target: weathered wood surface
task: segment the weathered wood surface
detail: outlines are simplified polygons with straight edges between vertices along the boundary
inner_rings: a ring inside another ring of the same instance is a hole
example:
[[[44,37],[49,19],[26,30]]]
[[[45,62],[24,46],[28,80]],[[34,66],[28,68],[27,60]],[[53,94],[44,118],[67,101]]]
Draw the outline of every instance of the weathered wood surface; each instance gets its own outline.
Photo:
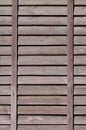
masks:
[[[49,17],[40,17],[42,16],[38,17],[34,17],[36,16],[32,17],[31,16],[29,17],[21,16],[23,17],[19,16],[18,20],[18,24],[23,26],[23,25],[27,26],[25,25],[29,26],[27,25],[31,26],[29,25],[33,26],[37,25],[35,26],[39,25],[38,26],[44,25],[47,26],[45,25],[50,26],[48,25],[52,26],[50,25],[57,26],[67,26],[67,17],[51,17],[53,16]],[[74,17],[74,25],[78,26],[77,25],[79,26],[80,25],[84,26],[82,25],[86,25],[86,17],[84,16],[82,17]],[[8,16],[2,17],[4,16],[1,17],[0,15],[0,25],[12,25],[12,19],[10,15],[10,17]]]
[[[61,116],[63,117],[59,116],[19,116],[18,120],[18,124],[56,124],[54,125],[58,124],[61,125],[62,124],[66,124],[67,122],[66,116]],[[74,121],[75,119],[74,124],[78,124],[76,125],[81,124],[85,125],[86,124],[85,119],[86,121],[86,116],[75,116]],[[10,116],[0,116],[1,122],[0,120],[0,124],[3,124],[1,125],[6,124],[10,124],[10,119],[11,121]],[[86,126],[82,127],[83,128]]]
[[[18,99],[18,104],[22,105],[26,105],[24,104],[29,105],[35,104],[38,105],[36,104],[43,105],[66,105],[67,103],[67,96],[19,96]]]
[[[67,7],[63,6],[59,7],[60,6],[55,7],[57,6],[53,7],[55,6],[29,6],[29,8],[26,6],[20,6],[19,9],[19,15],[60,15],[58,16],[63,15],[67,15]],[[2,6],[4,7],[0,7],[0,14],[1,16],[6,15],[12,15],[12,7],[7,6],[9,7]],[[76,7],[75,8],[74,15],[85,15],[86,9],[86,8],[82,6],[83,7],[78,7],[80,6]]]
[[[27,125],[21,125],[23,126],[19,125],[18,130],[29,130],[27,129],[36,130],[34,129],[41,130],[39,129],[44,130],[53,130],[51,129],[56,130],[58,129],[63,130],[63,129],[66,130],[67,129],[67,125],[35,125],[31,126]]]
[[[66,124],[67,123],[66,120],[66,116],[18,116],[18,124]]]
[[[44,26],[45,27],[41,26],[37,27],[39,26],[31,26],[25,27],[27,26],[21,26],[23,27],[19,27],[19,35],[25,35],[23,36],[28,35],[58,35],[56,36],[63,35],[67,35],[67,27],[58,27],[48,26],[46,27]],[[0,35],[11,35],[12,31],[10,26],[7,27],[3,26],[5,27],[0,26]],[[75,35],[81,35],[82,36],[86,34],[86,30],[85,27],[75,27],[74,32]]]
[[[61,0],[63,1],[57,0],[59,1],[55,0],[42,0],[44,1],[40,0],[20,0],[19,3],[21,5],[39,5],[37,4],[42,5],[53,5],[51,4],[60,5],[67,5],[67,0]],[[12,1],[10,0],[5,1],[7,0],[1,0],[0,3],[0,5],[12,5]],[[74,3],[76,5],[85,5],[86,3],[86,1],[84,0],[80,1],[82,0],[75,0]]]
[[[51,76],[44,76],[46,77],[40,76],[19,76],[18,79],[18,84],[67,84],[67,77],[57,76],[59,77]],[[5,79],[6,79],[6,78],[5,77]],[[8,79],[8,78],[7,77],[7,79]],[[77,81],[76,80],[76,82],[77,82]]]
[[[18,64],[21,65],[56,65],[54,64],[58,65],[62,65],[60,64],[65,65],[67,64],[67,57],[65,56],[28,56],[30,57],[26,56],[19,56],[19,59]],[[78,61],[77,60],[77,62],[78,62]]]
[[[58,130],[67,130],[67,116],[66,118],[67,112],[67,13],[68,15],[67,8],[67,0],[19,0],[18,25],[19,25],[18,32],[19,33],[18,40],[18,83],[18,125],[18,130],[29,130],[27,129],[36,130]],[[74,125],[74,130],[86,130],[86,105],[85,107],[86,101],[86,61],[86,32],[85,28],[86,22],[86,16],[85,18],[86,12],[86,0],[75,0],[74,15],[74,55],[75,53],[74,60]],[[0,27],[0,130],[10,130],[11,118],[11,70],[11,49],[12,41],[11,37],[12,31],[12,0],[0,0],[0,25],[4,25]],[[58,17],[54,16],[58,14]],[[33,125],[27,125],[31,123]],[[39,35],[41,36],[34,36]]]
[[[48,115],[53,115],[51,114],[56,115],[66,115],[67,113],[67,107],[65,106],[50,106],[46,105],[48,106],[18,106],[18,114],[21,115],[21,114],[24,115],[30,115],[28,114],[35,115],[43,115],[43,114],[47,116]],[[86,106],[75,106],[74,109],[74,114],[77,115],[81,115],[79,116],[83,115],[86,115]],[[7,114],[5,115],[10,114],[11,114],[11,107],[9,106],[5,106],[1,105],[0,108],[0,114],[2,115],[3,114]]]

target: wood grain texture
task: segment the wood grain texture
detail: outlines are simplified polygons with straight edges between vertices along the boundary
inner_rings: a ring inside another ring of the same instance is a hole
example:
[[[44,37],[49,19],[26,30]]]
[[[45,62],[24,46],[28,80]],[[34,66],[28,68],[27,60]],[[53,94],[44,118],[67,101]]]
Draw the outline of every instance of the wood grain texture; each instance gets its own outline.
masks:
[[[18,98],[18,109],[16,117],[18,113],[18,121],[15,125],[15,128],[18,122],[17,130],[61,130],[67,130],[67,95],[67,62],[68,64],[67,55],[67,35],[68,21],[67,23],[68,15],[67,9],[68,5],[67,0],[19,0],[18,25],[18,59],[18,94],[17,92]],[[74,130],[85,130],[86,128],[86,84],[86,40],[86,32],[85,28],[86,22],[86,9],[85,4],[86,6],[86,0],[74,0],[74,60]],[[12,61],[12,50],[11,52],[12,46],[12,0],[0,0],[0,130],[11,130],[11,104],[12,106],[11,99],[11,89]]]
[[[77,95],[83,95],[81,96],[85,95],[86,95],[85,91],[86,93],[86,89],[85,85],[76,85],[74,86],[75,90],[74,88],[74,94]]]
[[[8,15],[12,15],[12,7],[6,7],[2,6],[4,7],[0,7],[0,14],[1,16],[6,15],[4,16]],[[1,1],[0,0],[0,2],[1,2]]]
[[[50,7],[42,6],[32,6],[28,8],[28,7],[21,6],[23,7],[21,7],[20,5],[19,10],[19,15],[67,15],[67,8],[63,6],[64,7],[58,7],[60,6],[55,7],[49,6]]]
[[[11,130],[10,125],[0,125],[0,130],[10,130],[10,128]]]
[[[12,64],[11,62],[12,66],[12,70],[11,83],[11,130],[17,130],[17,59],[18,61],[17,57],[17,53],[18,49],[17,51],[18,35],[17,37],[18,29],[17,25],[18,17],[18,0],[12,0],[12,58],[11,56],[12,60]]]
[[[0,83],[1,85],[6,84],[11,84],[11,76],[0,76]],[[4,81],[4,82],[3,83],[3,81]]]
[[[25,85],[27,86],[23,85],[18,85],[18,94],[21,95],[66,95],[67,93],[67,87],[65,84],[64,86],[60,85],[35,85],[37,86],[33,85]]]
[[[35,26],[31,27],[32,26],[28,27],[22,26],[23,27],[19,27],[19,33],[18,31],[19,35],[29,35],[33,34],[34,36],[34,34],[38,35],[36,34],[40,35],[44,35],[48,34],[48,35],[52,34],[56,35],[55,34],[59,35],[63,35],[67,34],[67,27],[51,27],[53,26],[47,27],[42,27],[38,26],[40,27]]]
[[[22,5],[66,5],[67,4],[67,0],[62,0],[62,3],[60,0],[56,1],[58,0],[43,0],[45,1],[39,0],[34,1],[36,0],[27,0],[29,1],[25,0],[20,0],[19,4]]]
[[[67,41],[67,37],[65,36],[57,36],[59,37],[51,36],[38,36],[40,37],[36,36],[38,37],[34,36],[27,36],[29,37],[25,36],[21,36],[17,37],[19,38],[19,43],[17,44],[22,45],[66,45]],[[28,41],[29,41],[29,42],[28,43]]]
[[[67,108],[64,106],[19,106],[18,109],[18,114],[25,114],[29,115],[27,114],[38,115],[36,114],[40,115],[44,115],[42,114],[47,115],[66,115],[67,113]],[[85,111],[85,110],[84,109],[84,111]]]
[[[18,99],[18,104],[25,105],[25,104],[28,105],[36,104],[37,106],[37,104],[42,105],[50,105],[48,104],[55,105],[66,105],[67,103],[67,96],[19,96]]]
[[[41,130],[39,129],[44,130],[53,130],[51,129],[56,130],[58,129],[63,130],[63,129],[66,130],[67,128],[67,126],[65,125],[35,125],[31,126],[27,125],[19,125],[18,128],[18,130],[29,130],[27,129],[36,130],[34,129]]]
[[[18,124],[66,124],[67,122],[66,116],[19,116],[18,119]]]
[[[0,65],[11,65],[11,56],[0,56]]]
[[[7,0],[0,0],[0,5],[10,5],[11,4],[12,6],[12,1],[10,0],[5,1]]]
[[[0,66],[0,74],[1,76],[4,75],[2,76],[7,75],[11,75],[11,67],[7,66],[2,67],[4,66]]]
[[[11,93],[11,85],[1,85],[0,83],[0,95],[10,95]]]
[[[73,88],[74,90],[73,86],[74,82],[73,75],[73,67],[74,61],[73,52],[74,54],[73,49],[73,45],[74,41],[73,36],[74,31],[73,28],[73,11],[74,13],[73,7],[74,3],[73,2],[75,1],[71,0],[68,0],[68,30],[67,35],[68,39],[68,43],[67,46],[68,44],[68,49],[67,53],[68,57],[68,76],[67,74],[68,80],[67,84],[68,90],[68,105],[67,103],[68,106],[67,111],[68,109],[67,118],[67,123],[68,125],[67,130],[74,130],[74,126],[73,111],[73,103],[74,105],[73,98],[74,98],[73,95]]]
[[[21,65],[56,65],[54,64],[58,65],[62,65],[60,64],[65,65],[67,64],[67,57],[65,56],[53,56],[55,57],[51,56],[19,56],[19,59],[18,64]]]
[[[18,54],[21,55],[63,55],[67,54],[67,47],[65,46],[34,46],[36,47],[32,46],[20,46],[18,49]]]
[[[11,119],[10,115],[0,115],[0,125],[10,125],[11,121]]]
[[[57,76],[58,77],[52,76],[45,76],[47,77],[43,76],[19,76],[18,79],[18,84],[67,84],[67,77]],[[76,82],[77,82],[77,81],[76,80]]]
[[[11,45],[11,36],[0,36],[0,46]]]
[[[67,67],[63,67],[62,65],[62,67],[58,66],[59,67],[51,66],[45,66],[47,67],[43,66],[35,66],[37,67],[33,66],[27,66],[23,67],[24,66],[18,68],[18,74],[21,75],[67,75]]]
[[[0,105],[10,105],[11,103],[11,97],[9,96],[0,96]]]
[[[11,114],[11,107],[9,106],[2,106],[4,105],[0,106],[0,114]]]
[[[40,17],[42,16],[38,17],[33,16],[35,17],[26,17],[22,16],[24,17],[19,16],[19,25],[55,25],[53,26],[57,25],[61,26],[59,25],[63,26],[61,25],[67,25],[67,17],[51,17],[53,16],[49,17]]]

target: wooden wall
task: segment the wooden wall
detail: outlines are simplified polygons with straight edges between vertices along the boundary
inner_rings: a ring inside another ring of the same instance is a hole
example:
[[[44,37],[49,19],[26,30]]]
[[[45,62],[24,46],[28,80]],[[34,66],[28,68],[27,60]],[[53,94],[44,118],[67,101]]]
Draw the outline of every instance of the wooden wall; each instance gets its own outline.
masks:
[[[67,8],[67,0],[19,0],[18,19],[18,123],[18,130],[67,130],[67,86],[67,69],[68,65],[67,58],[67,13],[68,15]],[[86,130],[86,0],[75,0],[74,3],[74,130]],[[0,130],[11,130],[11,82],[12,68],[11,64],[12,44],[12,0],[0,0]]]

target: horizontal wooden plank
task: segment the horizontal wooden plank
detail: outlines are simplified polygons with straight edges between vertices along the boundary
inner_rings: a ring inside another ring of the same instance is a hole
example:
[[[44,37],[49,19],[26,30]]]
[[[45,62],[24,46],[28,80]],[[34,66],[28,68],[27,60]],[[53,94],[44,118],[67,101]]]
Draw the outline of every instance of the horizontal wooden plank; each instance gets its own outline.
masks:
[[[86,106],[75,106],[74,109],[74,114],[77,115],[86,115]]]
[[[11,45],[11,39],[12,41],[11,37],[12,36],[0,36],[0,46]]]
[[[18,116],[18,124],[66,124],[67,122],[67,117],[65,116]]]
[[[23,85],[18,85],[18,94],[21,95],[66,95],[67,93],[67,86],[57,85],[49,85],[51,86],[47,85],[48,86],[44,85],[39,85],[33,86],[35,85],[25,85],[27,86]]]
[[[86,17],[75,17],[74,20],[74,25],[86,25]]]
[[[18,95],[66,95],[67,93],[67,86],[63,85],[64,86],[60,85],[18,85]],[[74,88],[74,94],[77,95],[86,95],[86,87],[82,85],[75,85]],[[10,95],[11,93],[11,86],[9,85],[2,85],[4,86],[0,85],[0,95]]]
[[[18,104],[21,105],[66,105],[67,103],[67,96],[18,96]],[[86,103],[86,96],[74,96],[74,105],[85,105]],[[10,102],[10,95],[7,99],[3,96],[1,96],[2,98],[1,97],[3,105],[5,102],[7,101],[6,100]],[[3,101],[4,99],[5,101]]]
[[[74,75],[86,75],[86,66],[75,66],[74,69]]]
[[[65,65],[66,65],[67,61],[67,57],[65,56],[19,56],[19,63],[17,64],[22,65],[48,65],[46,64],[51,65],[62,65],[60,64]],[[0,65],[11,65],[11,56],[0,56]],[[83,64],[81,65],[86,64],[85,60],[85,56],[75,56],[74,59],[74,64]]]
[[[86,86],[84,85],[75,85],[74,88],[74,94],[77,95],[86,95]]]
[[[19,59],[18,64],[21,65],[47,65],[45,64],[50,65],[56,65],[54,64],[58,65],[63,64],[61,65],[66,65],[67,63],[67,57],[65,56],[19,56]]]
[[[32,66],[33,67],[25,66],[26,67],[21,66],[23,67],[18,67],[18,74],[21,75],[67,75],[67,67],[59,67],[61,66],[57,67],[55,67],[51,66],[53,67],[49,66],[44,67],[46,66],[44,66],[40,67],[42,66],[37,67],[36,65],[36,67]]]
[[[11,65],[11,56],[0,56],[0,65],[6,65],[4,66],[8,65]]]
[[[4,66],[0,66],[0,75],[11,75],[11,67],[10,67],[6,66],[8,67]]]
[[[9,85],[0,85],[0,95],[10,95],[11,93],[11,86]]]
[[[3,26],[5,27],[1,26],[0,27],[0,35],[11,35],[12,31],[12,27],[8,26]]]
[[[86,41],[85,43],[86,39],[86,36],[74,36],[74,44],[77,45],[86,45]]]
[[[64,7],[60,6],[62,7],[56,6],[58,7],[48,6],[49,7],[43,6],[30,6],[29,8],[26,6],[23,6],[19,7],[19,15],[67,15],[67,7],[62,6]]]
[[[7,16],[0,16],[0,25],[11,25],[12,23],[12,17],[7,17],[9,16],[5,17]]]
[[[26,17],[22,16],[24,17],[19,16],[19,25],[35,25],[33,26],[38,25],[59,25],[59,26],[63,25],[67,25],[67,17],[40,17],[42,16],[38,17]],[[74,25],[86,25],[86,17],[74,17]],[[9,20],[7,19],[6,19],[7,21]],[[11,24],[11,19],[10,22]]]
[[[60,36],[56,37],[52,36],[38,36],[40,37],[36,36],[20,36],[18,37],[19,39],[19,43],[17,44],[22,45],[66,45],[67,43],[67,37],[65,36]],[[85,41],[84,40],[84,42],[85,42]]]
[[[38,25],[67,25],[67,17],[19,17],[19,25],[35,25],[33,26]]]
[[[67,47],[65,46],[34,46],[36,47],[32,46],[34,47],[28,46],[20,46],[18,49],[18,54],[21,55],[31,55],[29,54],[34,55],[44,55],[42,54],[47,55],[56,55],[63,54],[67,54]],[[4,48],[3,52],[5,50]],[[7,49],[6,48],[6,50],[7,50]]]
[[[47,7],[48,6],[32,6],[28,8],[27,6],[23,6],[19,8],[19,15],[67,15],[67,7],[63,6],[64,7],[60,6],[62,7],[59,6],[55,7],[51,6]],[[75,7],[74,11],[74,15],[85,15],[86,9],[86,8],[82,6],[83,7]]]
[[[67,84],[67,77],[65,76],[66,77],[58,76],[59,77],[51,76],[19,76],[18,79],[18,84]],[[2,78],[2,80],[3,80],[3,79]]]
[[[66,124],[67,122],[66,116],[19,116],[18,119],[18,124]],[[79,125],[77,124],[81,125],[79,124],[84,124],[85,126],[86,122],[85,119],[86,121],[86,116],[75,116],[74,120],[74,124],[75,124]]]
[[[79,65],[79,64],[82,65],[86,64],[86,59],[85,61],[86,57],[86,56],[74,56],[74,64]]]
[[[77,125],[79,124],[75,125],[74,129],[75,127],[75,130],[82,130],[80,129],[85,130],[86,129],[86,125]]]
[[[50,104],[51,106],[51,104],[54,105],[66,105],[67,103],[67,96],[18,96],[18,104],[25,105],[25,104],[30,105],[34,104],[45,105],[43,104],[48,105]]]
[[[11,121],[11,119],[10,115],[0,115],[0,125],[5,125],[3,124],[9,125]]]
[[[5,46],[1,46],[0,49],[0,55],[11,55],[11,47]]]
[[[74,96],[74,104],[77,105],[86,105],[86,96]]]
[[[66,35],[67,33],[67,27],[56,27],[50,26],[44,27],[46,26],[42,27],[44,26],[31,26],[25,27],[27,26],[21,26],[23,27],[19,27],[19,35],[47,35],[45,34],[52,35]],[[2,27],[1,25],[0,30],[0,35],[10,35],[12,30],[11,31],[11,27],[10,26],[6,27],[7,26]],[[77,35],[85,35],[86,34],[86,30],[85,27],[75,27],[74,30],[74,34]]]
[[[19,15],[67,15],[67,7],[63,6],[60,7],[60,6],[55,7],[51,6],[46,7],[48,6],[29,6],[29,8],[26,6],[20,6],[19,9]],[[12,7],[6,7],[2,6],[4,7],[0,7],[0,15],[12,15]],[[75,7],[74,15],[85,15],[86,9],[86,8],[82,6],[83,7]]]
[[[49,115],[53,114],[57,115],[55,114],[61,115],[65,114],[66,116],[67,112],[67,108],[64,106],[19,106],[18,109],[18,114],[39,114],[37,115],[41,114],[44,115],[42,114],[46,115],[49,114]]]
[[[75,7],[74,10],[74,15],[86,15],[85,11],[86,13],[86,7],[82,7],[84,6],[80,7]],[[81,3],[83,3],[82,1]]]
[[[19,125],[18,128],[18,130],[29,130],[27,129],[36,130],[34,129],[41,130],[39,129],[44,130],[58,130],[56,129],[60,130],[64,130],[62,129],[67,130],[67,125],[36,125],[32,126],[31,124],[31,126],[27,125]],[[86,128],[86,126],[84,125],[75,125],[74,128],[74,130],[85,130]],[[1,130],[2,130],[2,129],[1,128]],[[8,130],[8,129],[7,128],[7,130]]]
[[[82,36],[86,34],[86,28],[84,27],[75,27],[74,30],[74,34],[78,35],[82,35]]]
[[[0,6],[0,14],[1,16],[6,15],[12,15],[12,7],[6,7],[2,6],[1,8]]]
[[[10,125],[0,125],[0,130],[11,130],[11,129]]]
[[[11,84],[11,76],[0,76],[0,85],[5,84]]]
[[[20,0],[19,3],[19,5],[67,5],[67,0],[61,0],[63,1],[57,0],[59,1],[55,0],[42,0],[44,1],[40,0],[27,0],[29,1],[25,0]],[[0,3],[0,5],[11,5],[12,3],[12,1],[10,0],[4,1],[6,0],[1,0]],[[78,5],[85,5],[86,3],[86,1],[84,0],[80,1],[82,0],[77,0],[73,1],[76,2],[73,4]]]
[[[82,124],[86,125],[86,116],[75,116],[74,120],[74,124],[78,124],[76,125],[80,124],[78,125]]]
[[[21,25],[34,25],[32,26],[39,25],[57,25],[62,26],[63,25],[67,25],[67,17],[51,17],[53,16],[49,17],[42,17],[44,16],[40,17],[42,16],[37,17],[33,16],[35,17],[30,17],[32,16],[28,17],[22,16],[23,17],[19,16],[18,19],[18,24]],[[2,17],[4,16],[0,16],[0,25],[12,25],[12,17],[8,16]],[[74,17],[74,25],[86,25],[86,17]]]
[[[29,130],[27,129],[33,130],[37,129],[38,130],[58,130],[56,129],[63,130],[63,129],[66,130],[67,128],[67,126],[65,125],[32,125],[34,126],[30,125],[32,126],[28,125],[19,125],[18,128],[18,130]],[[79,128],[79,130],[80,130],[80,129]],[[83,130],[84,130],[84,129],[83,128]]]
[[[40,0],[27,0],[29,1],[25,0],[20,0],[19,3],[21,5],[66,5],[67,4],[67,0],[62,0],[62,3],[60,0],[56,1],[58,0],[42,0],[44,1]]]
[[[11,114],[11,107],[9,106],[0,106],[0,114]]]
[[[0,5],[8,5],[12,4],[12,1],[10,0],[0,0]]]
[[[55,114],[59,115],[60,113],[60,115],[67,114],[67,107],[65,106],[18,106],[18,114],[34,114],[32,115],[36,114],[34,115],[39,114],[43,114],[41,115],[45,114],[43,115],[51,114]],[[74,109],[74,114],[77,115],[86,115],[86,106],[75,106]],[[0,109],[1,111],[3,110],[1,109]],[[5,110],[2,111],[5,112]],[[9,113],[8,109],[7,110]]]
[[[86,54],[86,46],[75,46],[74,49],[74,54],[80,54],[78,55],[82,54],[80,55],[85,54]]]
[[[0,104],[4,105],[8,105],[11,104],[11,97],[9,96],[0,96]]]
[[[23,27],[19,27],[19,33],[18,31],[19,35],[28,35],[35,34],[38,35],[36,34],[42,35],[44,35],[49,34],[47,35],[52,34],[63,35],[67,34],[67,27],[52,27],[54,26],[46,27],[40,26],[36,26],[30,27],[32,26],[25,27],[27,26],[21,26]]]
[[[82,5],[86,5],[86,1],[84,0],[80,1],[82,0],[76,0],[74,1],[75,3],[73,4]]]
[[[74,83],[77,84],[86,84],[86,77],[74,77]]]

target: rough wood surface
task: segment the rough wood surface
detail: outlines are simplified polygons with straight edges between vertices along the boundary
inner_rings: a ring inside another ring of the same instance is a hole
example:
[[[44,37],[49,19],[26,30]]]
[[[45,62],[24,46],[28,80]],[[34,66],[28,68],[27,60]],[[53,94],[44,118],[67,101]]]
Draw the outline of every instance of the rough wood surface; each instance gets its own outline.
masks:
[[[67,30],[68,26],[67,21],[68,15],[67,9],[68,5],[67,4],[67,0],[19,0],[18,25],[18,58],[18,115],[18,130],[51,130],[67,130],[67,70]],[[86,32],[85,28],[86,22],[86,0],[74,0],[74,60],[74,125],[74,130],[86,130],[86,36]],[[11,130],[11,82],[12,68],[11,64],[12,62],[11,57],[12,57],[11,53],[12,45],[12,0],[0,0],[0,130]]]

